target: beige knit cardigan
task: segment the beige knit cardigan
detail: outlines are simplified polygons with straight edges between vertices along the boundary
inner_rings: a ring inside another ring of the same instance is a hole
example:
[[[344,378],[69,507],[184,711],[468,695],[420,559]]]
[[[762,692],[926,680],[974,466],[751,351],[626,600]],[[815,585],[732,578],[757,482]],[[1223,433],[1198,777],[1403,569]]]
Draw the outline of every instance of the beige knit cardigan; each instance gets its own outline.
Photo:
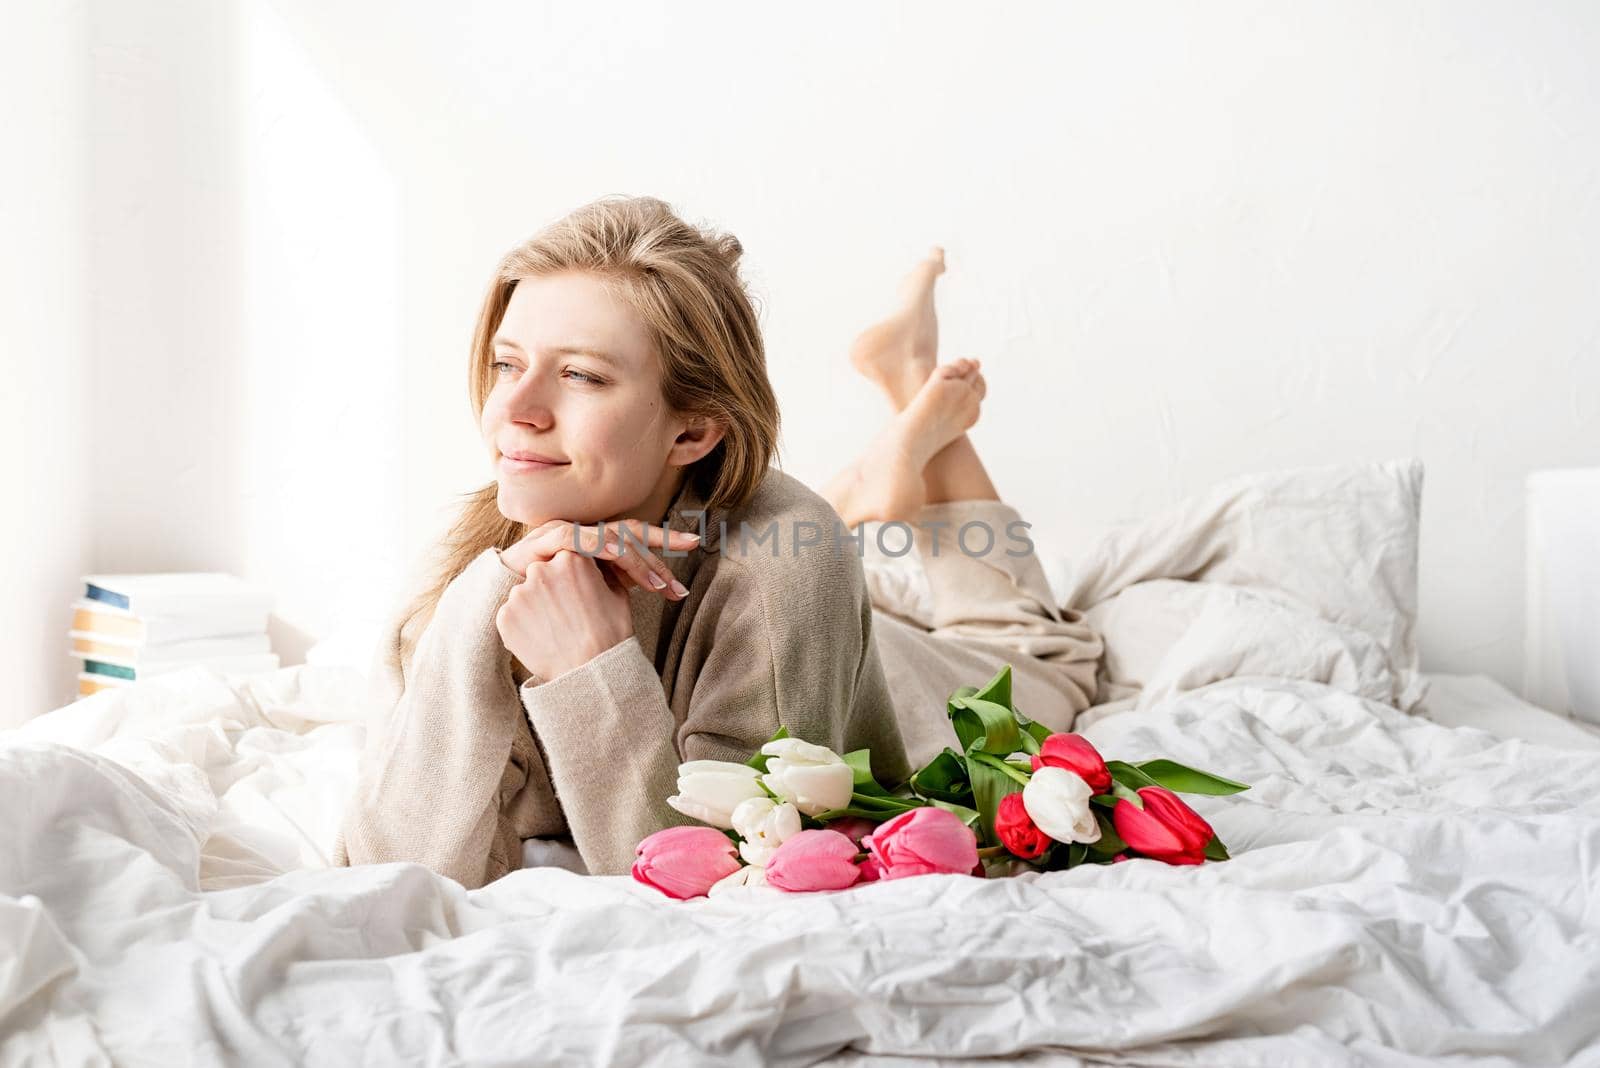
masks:
[[[827,502],[794,478],[772,468],[748,503],[733,513],[705,512],[705,500],[687,483],[665,519],[668,528],[702,533],[701,545],[681,556],[661,555],[690,593],[677,603],[640,589],[629,591],[634,634],[588,662],[547,681],[534,677],[503,647],[495,614],[520,576],[487,547],[445,589],[430,620],[402,631],[398,617],[387,630],[372,663],[369,730],[354,789],[334,850],[335,864],[414,861],[474,889],[520,866],[522,839],[569,834],[590,874],[627,874],[639,840],[664,827],[695,823],[667,805],[679,762],[696,759],[747,760],[778,728],[841,753],[869,746],[876,776],[891,787],[911,774],[873,634],[873,614],[859,554],[833,535],[839,518]],[[777,526],[777,540],[739,536],[742,522],[753,535]]]

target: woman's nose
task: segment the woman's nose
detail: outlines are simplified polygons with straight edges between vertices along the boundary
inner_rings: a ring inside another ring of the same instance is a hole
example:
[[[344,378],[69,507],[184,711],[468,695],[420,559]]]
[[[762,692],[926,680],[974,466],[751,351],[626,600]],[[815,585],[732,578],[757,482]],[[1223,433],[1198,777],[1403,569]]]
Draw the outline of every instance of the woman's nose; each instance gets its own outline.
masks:
[[[538,380],[538,376],[524,373],[507,401],[508,414],[515,420],[546,427],[554,421],[553,399],[548,388]]]

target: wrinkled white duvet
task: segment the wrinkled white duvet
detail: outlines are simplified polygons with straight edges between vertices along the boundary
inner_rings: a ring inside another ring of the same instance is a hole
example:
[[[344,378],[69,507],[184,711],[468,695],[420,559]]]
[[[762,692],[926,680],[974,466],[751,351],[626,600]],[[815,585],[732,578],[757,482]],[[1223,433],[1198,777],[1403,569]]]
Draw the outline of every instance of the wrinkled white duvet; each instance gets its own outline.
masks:
[[[352,668],[296,666],[246,682],[192,669],[64,707],[0,738],[0,1064],[253,1064],[451,1063],[846,1064],[1059,1052],[1059,1061],[1217,1066],[1321,1064],[1600,1064],[1600,753],[1549,748],[1428,721],[1374,698],[1369,676],[1339,669],[1316,680],[1271,672],[1273,638],[1263,632],[1250,648],[1249,672],[1198,684],[1238,654],[1211,641],[1174,641],[1151,670],[1166,682],[1161,696],[1088,717],[1085,732],[1107,755],[1134,760],[1163,755],[1255,784],[1235,798],[1189,798],[1233,849],[1233,861],[1183,869],[1144,860],[1008,879],[928,876],[808,896],[761,888],[679,903],[633,881],[530,868],[470,893],[416,865],[324,868],[361,741],[362,679]],[[1284,665],[1304,665],[1306,643],[1286,633]],[[1306,611],[1302,631],[1326,635],[1327,612]],[[1274,619],[1294,602],[1271,596]]]

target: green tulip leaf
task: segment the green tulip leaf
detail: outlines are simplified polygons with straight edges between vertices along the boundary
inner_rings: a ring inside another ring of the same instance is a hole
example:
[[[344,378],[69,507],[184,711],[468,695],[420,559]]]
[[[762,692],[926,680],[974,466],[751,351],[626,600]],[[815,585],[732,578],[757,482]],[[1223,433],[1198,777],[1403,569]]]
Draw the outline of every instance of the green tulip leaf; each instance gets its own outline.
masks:
[[[1095,818],[1101,829],[1100,838],[1095,842],[1087,844],[1091,852],[1103,854],[1117,854],[1126,848],[1126,844],[1116,832],[1113,821],[1108,812],[1094,809]]]
[[[1219,861],[1230,859],[1230,855],[1221,841],[1217,836],[1213,835],[1206,845],[1204,851],[1204,855],[1208,860]]]
[[[1008,662],[985,684],[968,696],[982,700],[994,702],[1006,708],[1008,712],[1013,710],[1012,700],[1011,667]]]
[[[1138,766],[1117,760],[1106,761],[1107,767],[1115,782],[1132,789],[1159,784]]]
[[[924,807],[919,804],[908,802],[900,803],[891,808],[878,803],[868,804],[861,804],[860,794],[855,796],[849,806],[817,813],[814,818],[822,824],[842,817],[860,817],[881,823],[913,808]],[[875,802],[883,800],[874,798]]]
[[[979,818],[980,814],[976,809],[970,807],[952,803],[937,799],[930,799],[929,804],[933,806],[941,808],[954,814],[967,826],[972,827],[975,821]]]
[[[974,762],[981,763],[1004,773],[1021,787],[1026,785],[1031,777],[1029,768],[1001,759],[993,754],[981,752],[970,753],[967,758],[969,766]]]
[[[994,826],[999,803],[1008,794],[1022,791],[1022,785],[1005,772],[982,760],[968,759],[968,772],[971,779],[975,804],[979,814],[978,826],[974,828],[978,835],[980,846],[1000,845]]]
[[[884,796],[862,794],[858,792],[852,794],[849,807],[880,812],[891,815],[917,807],[922,807],[922,802],[918,800]]]
[[[948,710],[959,741],[966,753],[981,751],[1004,756],[1018,750],[1020,731],[1011,710],[1004,705],[975,696],[950,700]]]
[[[1137,766],[1141,772],[1161,786],[1176,792],[1210,795],[1227,795],[1250,789],[1248,785],[1207,772],[1191,768],[1167,759],[1145,761]]]
[[[858,749],[844,755],[842,759],[852,768],[855,793],[871,795],[888,796],[889,792],[878,783],[872,773],[870,762],[870,749]]]
[[[952,749],[946,748],[925,766],[914,774],[911,781],[912,789],[920,796],[960,804],[972,802],[972,791],[964,758]]]
[[[1112,795],[1120,801],[1124,800],[1142,810],[1144,806],[1143,800],[1135,791],[1114,778],[1111,789]]]

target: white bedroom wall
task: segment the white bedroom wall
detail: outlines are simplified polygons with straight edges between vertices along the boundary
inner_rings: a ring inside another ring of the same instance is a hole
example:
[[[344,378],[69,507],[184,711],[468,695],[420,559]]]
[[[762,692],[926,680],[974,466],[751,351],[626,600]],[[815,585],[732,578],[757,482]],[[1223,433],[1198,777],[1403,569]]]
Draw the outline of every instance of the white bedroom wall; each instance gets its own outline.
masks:
[[[88,25],[83,2],[8,6],[5,32],[0,35],[0,145],[5,146],[0,184],[0,372],[0,613],[0,677],[3,681],[0,728],[15,726],[30,715],[63,704],[75,690],[75,665],[67,656],[72,586],[92,557],[89,446],[89,337],[85,292],[87,277],[87,142],[89,87]]]
[[[496,256],[542,224],[600,193],[651,193],[743,240],[785,418],[783,466],[815,485],[851,456],[885,413],[844,362],[849,338],[886,308],[900,273],[934,241],[949,250],[939,301],[945,352],[984,358],[991,394],[974,437],[1006,493],[1047,539],[1066,546],[1242,470],[1413,455],[1426,461],[1420,632],[1426,670],[1486,672],[1515,688],[1522,654],[1522,477],[1530,469],[1595,463],[1600,451],[1600,217],[1599,10],[1581,3],[1102,5],[1027,3],[981,9],[951,1],[812,6],[419,4],[331,5],[302,0],[126,5],[96,3],[96,310],[102,389],[126,414],[105,433],[142,475],[96,471],[94,521],[99,569],[222,566],[272,586],[282,598],[275,637],[287,661],[394,584],[443,525],[452,496],[491,478],[467,405],[463,367],[475,306]]]

